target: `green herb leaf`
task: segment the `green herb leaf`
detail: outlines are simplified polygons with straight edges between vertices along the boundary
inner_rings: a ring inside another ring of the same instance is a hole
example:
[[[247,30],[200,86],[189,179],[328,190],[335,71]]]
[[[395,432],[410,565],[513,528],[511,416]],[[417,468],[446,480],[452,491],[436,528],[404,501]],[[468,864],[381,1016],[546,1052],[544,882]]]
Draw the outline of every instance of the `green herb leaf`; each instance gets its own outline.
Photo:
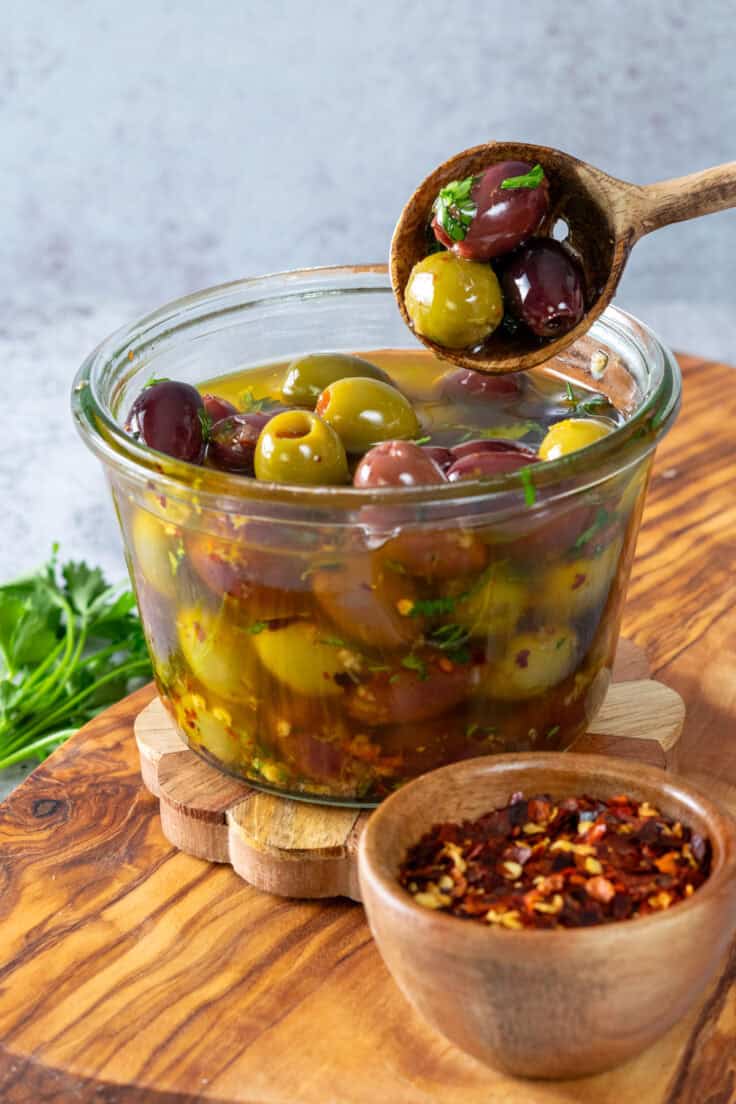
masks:
[[[478,177],[470,176],[463,180],[450,182],[447,186],[441,189],[433,207],[438,223],[449,237],[454,241],[463,241],[474,217],[477,213],[477,206],[471,197],[471,191]]]
[[[342,639],[336,636],[327,636],[325,637],[319,638],[317,642],[325,645],[340,648],[347,648],[348,644]]]
[[[248,388],[240,395],[240,404],[242,408],[242,412],[261,412],[271,410],[280,404],[269,397],[256,398],[252,389]]]
[[[144,384],[143,387],[144,390],[163,382],[169,382],[171,378],[167,377],[158,377],[152,374]]]
[[[575,394],[571,384],[569,381],[566,381],[566,390],[567,400],[571,403],[575,404],[577,402]]]
[[[589,527],[580,534],[574,544],[573,549],[577,551],[590,541],[592,537],[606,526],[612,516],[604,507],[599,507],[596,513],[594,520]]]
[[[413,443],[419,446],[427,444],[431,441],[431,436],[426,435],[418,438],[414,439]]]
[[[418,674],[420,681],[426,681],[428,677],[426,665],[422,659],[411,652],[410,654],[401,659],[401,666],[409,670],[414,671]]]
[[[429,599],[414,599],[410,615],[412,617],[423,617],[432,618],[445,615],[453,612],[456,604],[457,599],[449,596]]]
[[[202,431],[203,439],[205,443],[209,442],[213,423],[212,419],[206,410],[202,407],[197,411]]]
[[[258,620],[247,626],[246,631],[252,635],[258,635],[268,627],[268,622],[260,620]]]
[[[523,486],[525,500],[526,506],[531,507],[536,502],[536,489],[533,480],[532,469],[528,466],[519,469],[519,473]]]
[[[501,189],[535,189],[540,185],[544,178],[544,170],[540,164],[536,164],[528,173],[518,176],[504,179],[501,184]]]

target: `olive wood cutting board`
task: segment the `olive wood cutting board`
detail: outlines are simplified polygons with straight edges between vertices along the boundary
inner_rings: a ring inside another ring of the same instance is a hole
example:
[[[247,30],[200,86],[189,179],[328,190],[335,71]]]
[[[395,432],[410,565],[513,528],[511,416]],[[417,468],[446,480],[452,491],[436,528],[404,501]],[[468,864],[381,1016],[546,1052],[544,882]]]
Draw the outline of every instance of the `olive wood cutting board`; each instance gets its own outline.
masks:
[[[162,702],[156,697],[134,721],[143,782],[159,800],[162,831],[168,840],[182,851],[210,861],[226,862],[249,883],[266,892],[297,898],[349,897],[360,901],[357,867],[357,845],[370,812],[293,801],[257,791],[246,784],[226,776],[192,752],[182,743]],[[575,750],[621,755],[662,767],[672,767],[684,720],[685,706],[676,691],[647,677],[649,670],[644,652],[630,641],[620,641],[609,692],[589,731],[576,742]]]
[[[420,1020],[396,989],[371,940],[360,906],[346,899],[298,901],[262,894],[224,864],[203,861],[175,849],[162,834],[157,800],[142,787],[132,722],[153,697],[147,687],[96,719],[36,770],[0,807],[0,1101],[4,1104],[368,1104],[729,1104],[736,1101],[736,950],[727,959],[719,982],[696,1008],[644,1055],[605,1075],[566,1082],[524,1082],[497,1074],[455,1049]],[[736,375],[725,366],[685,357],[685,413],[658,452],[623,630],[645,648],[653,673],[688,703],[677,769],[698,774],[709,792],[729,800],[736,777],[736,502],[732,490],[736,474]],[[575,1016],[575,1008],[550,1007],[550,1016]]]

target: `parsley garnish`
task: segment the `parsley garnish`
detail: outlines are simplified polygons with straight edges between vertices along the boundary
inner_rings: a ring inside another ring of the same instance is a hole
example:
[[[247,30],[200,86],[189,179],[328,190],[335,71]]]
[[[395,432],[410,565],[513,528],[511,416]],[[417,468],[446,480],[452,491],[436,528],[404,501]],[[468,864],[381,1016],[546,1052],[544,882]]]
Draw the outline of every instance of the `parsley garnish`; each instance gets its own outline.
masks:
[[[426,435],[418,438],[414,439],[413,443],[419,446],[427,444],[431,441],[431,436]]]
[[[448,623],[437,627],[430,632],[427,640],[430,645],[442,650],[450,659],[457,663],[462,664],[469,662],[470,655],[466,646],[470,636],[469,630],[458,624]]]
[[[205,443],[209,442],[211,434],[211,430],[213,423],[211,418],[203,406],[197,411],[202,431],[203,439]]]
[[[580,534],[573,546],[573,550],[577,550],[584,546],[593,536],[607,524],[611,515],[604,507],[599,507],[594,520],[590,526]]]
[[[553,725],[547,732],[545,737],[549,739],[554,737],[560,730],[560,725]]]
[[[531,467],[527,466],[519,469],[519,473],[523,486],[525,501],[528,507],[532,506],[536,500],[536,490],[533,480]]]
[[[577,401],[574,391],[570,382],[566,380],[566,389],[567,401],[575,405]]]
[[[426,617],[431,618],[448,614],[453,612],[456,603],[456,599],[452,597],[447,596],[443,597],[430,599],[415,599],[410,613],[411,617]]]
[[[471,198],[471,191],[478,177],[471,176],[459,181],[453,181],[441,189],[433,207],[438,223],[449,237],[454,241],[461,241],[465,239],[468,230],[477,212],[477,206]]]
[[[258,620],[249,625],[246,629],[247,632],[252,635],[258,635],[268,627],[268,623],[266,621]]]
[[[347,648],[348,646],[344,640],[336,636],[327,636],[318,639],[316,643],[338,648]]]
[[[268,397],[255,398],[252,388],[247,388],[240,397],[240,403],[243,412],[247,413],[268,411],[279,405],[276,401]]]
[[[426,681],[428,677],[426,665],[420,657],[410,653],[401,660],[401,666],[409,670],[415,671],[418,675],[421,681]]]
[[[0,769],[31,759],[41,760],[91,718],[130,691],[139,681],[151,678],[151,667],[132,591],[109,585],[99,568],[90,568],[86,563],[69,562],[59,567],[55,545],[49,562],[34,575],[0,586]]]
[[[144,390],[154,386],[157,384],[165,382],[170,382],[170,377],[157,377],[152,374],[144,384],[143,387]]]
[[[544,178],[544,170],[540,164],[536,164],[528,173],[518,176],[504,179],[501,184],[501,189],[536,189],[541,183]]]

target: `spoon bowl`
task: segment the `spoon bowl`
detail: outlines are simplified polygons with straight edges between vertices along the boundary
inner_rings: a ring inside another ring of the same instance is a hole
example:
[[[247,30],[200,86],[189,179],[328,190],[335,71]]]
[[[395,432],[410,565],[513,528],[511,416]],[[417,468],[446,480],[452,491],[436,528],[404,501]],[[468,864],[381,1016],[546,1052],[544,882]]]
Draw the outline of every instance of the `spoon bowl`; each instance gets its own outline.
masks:
[[[585,278],[586,314],[574,328],[554,339],[541,339],[522,329],[512,335],[499,327],[484,344],[466,349],[448,349],[417,333],[419,339],[443,359],[474,370],[500,374],[529,369],[562,352],[586,331],[613,298],[632,247],[640,237],[656,228],[736,205],[736,162],[681,178],[647,186],[636,185],[615,178],[589,164],[551,147],[513,142],[490,142],[461,152],[441,164],[418,186],[400,214],[391,242],[390,269],[393,290],[405,321],[411,327],[403,296],[413,266],[429,253],[427,231],[431,218],[432,205],[441,188],[454,181],[478,174],[496,162],[512,160],[542,165],[549,184],[550,210],[539,233],[562,240],[579,261]]]

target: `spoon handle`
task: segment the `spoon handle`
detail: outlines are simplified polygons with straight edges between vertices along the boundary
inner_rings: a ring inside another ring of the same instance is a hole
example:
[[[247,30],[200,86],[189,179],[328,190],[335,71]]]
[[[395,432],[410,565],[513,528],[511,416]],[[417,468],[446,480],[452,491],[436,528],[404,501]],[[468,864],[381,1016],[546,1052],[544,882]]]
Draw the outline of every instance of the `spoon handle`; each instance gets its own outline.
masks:
[[[640,236],[667,225],[687,220],[736,206],[736,162],[731,162],[699,172],[649,185],[638,189],[637,231]]]

